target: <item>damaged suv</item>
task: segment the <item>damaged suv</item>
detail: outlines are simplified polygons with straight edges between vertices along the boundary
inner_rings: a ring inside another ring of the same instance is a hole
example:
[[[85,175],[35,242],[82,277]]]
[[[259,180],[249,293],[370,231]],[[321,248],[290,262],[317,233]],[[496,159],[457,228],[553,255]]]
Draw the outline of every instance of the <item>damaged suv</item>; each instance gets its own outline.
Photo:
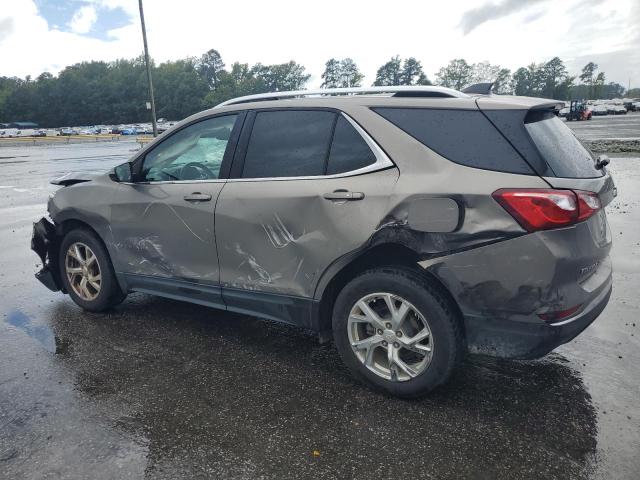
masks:
[[[183,120],[108,174],[85,176],[72,174],[55,181],[63,187],[48,202],[49,217],[36,223],[31,247],[42,257],[43,269],[36,275],[48,288],[68,293],[81,308],[100,312],[122,302],[128,292],[143,292],[296,325],[319,333],[322,342],[332,337],[346,365],[360,380],[403,398],[421,395],[443,383],[466,352],[516,358],[539,358],[579,334],[603,311],[610,297],[612,278],[610,259],[611,237],[604,208],[617,193],[604,158],[594,158],[555,114],[557,102],[535,98],[494,96],[476,86],[465,93],[439,87],[381,87],[263,94],[235,99]]]

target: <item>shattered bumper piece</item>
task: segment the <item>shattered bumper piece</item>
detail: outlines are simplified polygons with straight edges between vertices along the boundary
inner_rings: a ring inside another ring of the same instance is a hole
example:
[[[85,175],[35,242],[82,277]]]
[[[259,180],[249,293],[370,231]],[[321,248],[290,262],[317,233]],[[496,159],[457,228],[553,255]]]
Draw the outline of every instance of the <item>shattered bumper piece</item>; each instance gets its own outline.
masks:
[[[41,270],[34,275],[43,285],[53,291],[58,291],[62,289],[57,266],[57,259],[55,253],[55,242],[56,236],[55,227],[48,219],[44,217],[34,224],[31,242],[31,249],[37,253],[41,260],[43,266]]]

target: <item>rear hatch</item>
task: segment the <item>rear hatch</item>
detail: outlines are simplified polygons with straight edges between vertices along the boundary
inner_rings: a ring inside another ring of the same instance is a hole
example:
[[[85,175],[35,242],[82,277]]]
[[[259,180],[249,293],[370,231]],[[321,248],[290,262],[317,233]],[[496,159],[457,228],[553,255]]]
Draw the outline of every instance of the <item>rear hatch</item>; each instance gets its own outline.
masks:
[[[611,246],[611,238],[604,207],[610,203],[617,194],[613,180],[606,167],[607,159],[593,154],[555,114],[556,102],[542,100],[524,99],[520,105],[517,98],[502,101],[489,97],[478,97],[477,104],[486,116],[522,156],[527,163],[554,189],[574,192],[579,203],[581,196],[587,199],[596,196],[599,200],[596,210],[572,226],[573,235],[554,235],[555,240],[562,239],[558,245],[564,243],[563,253],[554,252],[562,258],[560,268],[566,267],[570,276],[576,279],[585,292],[593,292],[605,284],[611,272],[608,256]]]
[[[578,189],[598,193],[603,207],[612,201],[616,194],[615,186],[612,177],[604,166],[597,164],[602,158],[595,155],[582,143],[555,113],[558,103],[553,101],[538,99],[538,104],[531,105],[514,103],[513,105],[497,102],[491,97],[479,97],[476,101],[479,107],[486,116],[502,134],[514,147],[537,174],[544,178],[551,187],[562,189]],[[503,108],[507,105],[511,108]]]

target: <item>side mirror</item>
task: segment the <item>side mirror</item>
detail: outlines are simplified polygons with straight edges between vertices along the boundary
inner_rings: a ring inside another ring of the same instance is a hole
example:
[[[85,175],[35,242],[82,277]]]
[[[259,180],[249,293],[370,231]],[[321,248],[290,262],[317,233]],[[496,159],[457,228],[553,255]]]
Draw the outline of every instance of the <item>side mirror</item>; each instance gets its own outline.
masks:
[[[126,162],[126,163],[119,165],[114,168],[113,179],[118,182],[123,183],[131,183],[133,178],[132,165],[130,162]]]

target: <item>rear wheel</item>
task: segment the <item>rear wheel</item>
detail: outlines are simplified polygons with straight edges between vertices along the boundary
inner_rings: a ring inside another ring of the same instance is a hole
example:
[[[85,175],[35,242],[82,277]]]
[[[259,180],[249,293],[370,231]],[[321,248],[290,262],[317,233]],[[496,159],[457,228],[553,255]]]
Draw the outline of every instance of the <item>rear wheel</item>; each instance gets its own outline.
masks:
[[[61,270],[61,275],[65,288],[74,302],[85,310],[97,312],[103,311],[122,302],[126,296],[119,287],[108,255],[100,240],[90,231],[83,229],[74,229],[66,234],[61,243],[59,258],[59,263]]]
[[[333,332],[336,345],[345,363],[356,377],[371,385],[394,395],[404,397],[416,397],[427,393],[448,379],[455,365],[464,353],[461,327],[452,307],[444,296],[414,272],[398,268],[381,268],[363,273],[345,286],[336,300],[333,318]]]

